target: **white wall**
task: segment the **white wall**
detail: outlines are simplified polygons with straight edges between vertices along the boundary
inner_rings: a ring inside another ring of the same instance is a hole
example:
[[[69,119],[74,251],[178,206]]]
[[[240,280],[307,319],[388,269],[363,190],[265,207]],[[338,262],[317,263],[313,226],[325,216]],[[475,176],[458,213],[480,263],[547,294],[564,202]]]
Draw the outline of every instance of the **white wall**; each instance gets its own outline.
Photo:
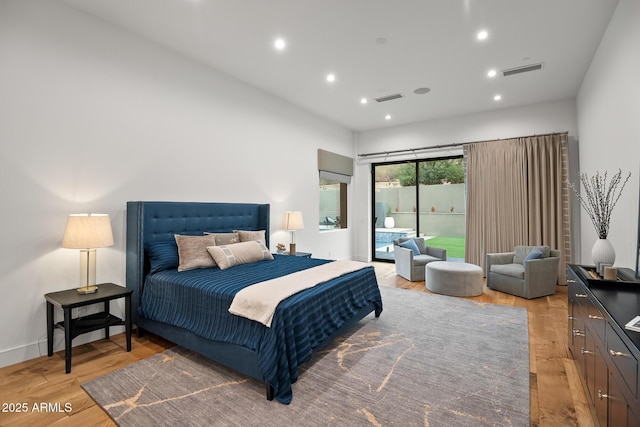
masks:
[[[582,84],[577,100],[578,117],[580,136],[580,157],[581,171],[590,175],[597,171],[613,173],[620,168],[624,172],[631,172],[632,176],[613,212],[609,238],[616,250],[616,265],[635,269],[638,214],[638,201],[640,173],[640,87],[638,71],[640,67],[640,3],[636,0],[620,0],[615,12]],[[584,264],[591,261],[591,248],[597,237],[587,215],[582,212],[583,225],[581,254]]]
[[[352,253],[350,229],[321,235],[313,224],[318,224],[318,197],[317,148],[351,156],[353,147],[353,132],[306,113],[280,100],[101,21],[52,1],[5,1],[0,2],[0,190],[2,204],[0,258],[0,324],[4,325],[0,340],[0,366],[46,354],[45,293],[75,287],[79,276],[79,251],[59,248],[67,214],[90,211],[111,214],[115,246],[98,250],[97,282],[125,283],[125,207],[128,200],[218,201],[271,203],[272,244],[289,241],[288,233],[278,230],[283,210],[302,210],[307,228],[296,233],[298,248],[320,257],[347,258]],[[101,337],[98,333],[77,338],[75,344]],[[62,349],[62,333],[56,333],[56,350]]]
[[[461,116],[406,125],[359,133],[356,142],[356,154],[370,153],[478,141],[510,138],[535,134],[541,134],[568,131],[570,140],[577,138],[577,127],[575,99],[566,100]],[[355,203],[360,207],[367,206],[367,210],[359,209],[354,222],[358,226],[355,230],[354,251],[355,259],[370,260],[371,232],[371,186],[370,163],[400,160],[407,158],[415,159],[417,155],[380,156],[360,158],[356,167],[357,181],[354,191],[356,199]],[[420,152],[417,157],[436,157],[461,154],[461,149]]]

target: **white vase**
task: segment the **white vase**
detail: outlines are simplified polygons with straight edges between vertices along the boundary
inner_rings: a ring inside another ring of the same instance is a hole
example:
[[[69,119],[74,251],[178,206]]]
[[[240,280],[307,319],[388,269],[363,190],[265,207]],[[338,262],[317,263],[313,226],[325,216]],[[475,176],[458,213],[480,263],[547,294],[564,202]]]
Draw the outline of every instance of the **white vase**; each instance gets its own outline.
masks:
[[[387,228],[394,228],[395,226],[395,222],[393,217],[387,216],[389,217],[385,217],[384,223],[384,227]]]
[[[616,256],[615,251],[613,247],[608,239],[598,239],[595,243],[592,249],[592,259],[599,273],[604,273],[600,271],[600,264],[606,264],[613,265],[615,261]]]

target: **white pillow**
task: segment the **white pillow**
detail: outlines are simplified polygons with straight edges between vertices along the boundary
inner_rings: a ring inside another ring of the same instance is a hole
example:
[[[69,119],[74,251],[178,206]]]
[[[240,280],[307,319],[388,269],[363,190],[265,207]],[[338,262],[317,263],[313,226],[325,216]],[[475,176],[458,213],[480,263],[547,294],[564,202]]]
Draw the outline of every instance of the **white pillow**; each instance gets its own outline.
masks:
[[[265,260],[273,260],[273,256],[261,241],[247,241],[233,244],[207,247],[207,250],[218,266],[222,270],[238,265]]]

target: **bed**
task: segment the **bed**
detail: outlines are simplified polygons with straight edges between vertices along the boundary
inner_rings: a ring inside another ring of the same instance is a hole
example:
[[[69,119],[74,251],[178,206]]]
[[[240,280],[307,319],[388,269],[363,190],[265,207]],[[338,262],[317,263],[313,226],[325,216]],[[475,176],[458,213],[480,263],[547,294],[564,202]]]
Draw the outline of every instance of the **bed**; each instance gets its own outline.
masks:
[[[292,400],[292,384],[298,379],[298,366],[310,358],[315,351],[352,327],[372,312],[378,317],[382,310],[382,301],[373,268],[369,266],[345,274],[294,294],[278,304],[269,327],[255,321],[229,313],[229,305],[238,291],[251,285],[330,263],[326,260],[273,254],[271,260],[253,262],[224,269],[217,267],[191,269],[179,272],[172,260],[177,258],[174,235],[187,236],[201,236],[206,233],[231,233],[236,230],[264,230],[264,246],[269,247],[270,206],[266,204],[237,203],[165,202],[134,201],[127,203],[127,223],[126,286],[132,289],[132,320],[138,332],[148,331],[265,383],[268,398],[287,404]]]

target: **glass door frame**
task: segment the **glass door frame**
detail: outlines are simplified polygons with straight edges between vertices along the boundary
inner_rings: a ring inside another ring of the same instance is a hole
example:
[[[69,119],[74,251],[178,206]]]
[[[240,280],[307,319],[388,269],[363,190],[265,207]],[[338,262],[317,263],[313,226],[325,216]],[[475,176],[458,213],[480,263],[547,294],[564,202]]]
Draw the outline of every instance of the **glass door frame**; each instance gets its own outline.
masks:
[[[420,236],[420,223],[419,219],[420,209],[420,201],[419,164],[425,162],[455,159],[462,159],[463,155],[450,155],[452,156],[432,157],[386,162],[381,162],[371,163],[371,167],[370,171],[371,175],[371,227],[371,259],[376,262],[386,262],[393,263],[394,259],[382,258],[377,258],[376,254],[376,183],[375,172],[377,167],[413,163],[415,166],[415,204],[416,208],[415,215],[415,227],[416,236]]]
[[[374,163],[371,164],[371,222],[372,226],[371,231],[371,235],[372,241],[371,246],[372,260],[378,262],[386,262],[393,263],[394,259],[376,257],[377,250],[376,243],[376,218],[376,180],[375,173],[376,167],[381,167],[394,165],[411,164],[415,164],[416,168],[415,167],[416,180],[418,176],[417,164],[415,160],[406,160],[404,161],[398,161]],[[416,206],[418,206],[418,198],[419,196],[416,192]],[[416,223],[415,221],[416,231],[418,226],[416,216]]]

